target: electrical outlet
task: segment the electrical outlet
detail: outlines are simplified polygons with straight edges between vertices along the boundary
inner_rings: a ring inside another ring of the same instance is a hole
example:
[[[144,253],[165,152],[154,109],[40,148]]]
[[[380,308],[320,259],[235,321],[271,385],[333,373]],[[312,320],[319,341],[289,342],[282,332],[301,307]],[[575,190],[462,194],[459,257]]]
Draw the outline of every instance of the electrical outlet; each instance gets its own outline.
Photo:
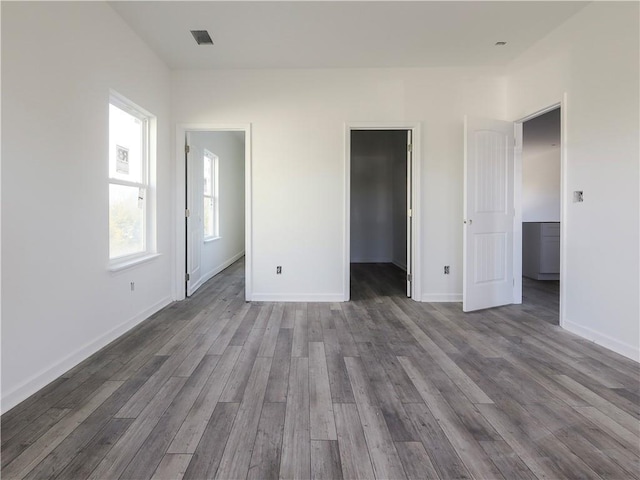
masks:
[[[450,274],[450,266],[446,265],[448,266],[444,266],[444,274]]]
[[[276,274],[282,274],[282,268],[281,266],[277,266],[276,269]]]

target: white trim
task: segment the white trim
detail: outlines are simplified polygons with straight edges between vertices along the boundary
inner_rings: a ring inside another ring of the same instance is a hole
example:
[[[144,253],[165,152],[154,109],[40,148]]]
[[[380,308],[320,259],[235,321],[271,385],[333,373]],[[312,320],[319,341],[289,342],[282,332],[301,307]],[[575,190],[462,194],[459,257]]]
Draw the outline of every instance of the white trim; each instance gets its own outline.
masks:
[[[521,200],[522,188],[522,139],[523,131],[522,124],[527,121],[559,108],[561,113],[561,190],[560,195],[561,207],[560,230],[560,292],[559,325],[564,328],[564,320],[566,316],[566,279],[567,275],[566,260],[567,231],[566,223],[568,203],[566,199],[566,194],[568,191],[567,180],[567,95],[565,92],[560,101],[540,109],[536,112],[514,121],[514,130],[516,141],[514,160],[514,218],[513,253],[514,261],[513,265],[514,285],[513,303],[522,304],[522,204]]]
[[[229,131],[242,131],[245,135],[245,267],[245,301],[252,301],[252,169],[251,124],[246,122],[241,124],[176,124],[175,189],[174,205],[176,209],[175,214],[175,223],[174,252],[175,256],[173,278],[173,299],[182,300],[186,298],[184,286],[184,275],[186,271],[185,253],[186,249],[185,238],[186,234],[184,217],[186,188],[185,175],[186,171],[184,145],[186,132]]]
[[[620,341],[590,328],[580,325],[569,320],[565,319],[564,324],[562,328],[585,339],[589,340],[628,358],[637,362],[640,362],[640,349],[637,347]]]
[[[254,293],[253,294],[252,301],[270,302],[329,302],[334,303],[343,301],[343,293],[327,294],[296,294],[298,293],[284,294]]]
[[[421,142],[422,137],[421,130],[421,122],[403,121],[390,121],[388,122],[346,122],[344,130],[345,139],[344,172],[345,183],[343,187],[344,195],[344,201],[343,270],[343,293],[340,301],[349,301],[350,297],[350,191],[351,150],[350,131],[355,130],[412,130],[412,253],[411,257],[412,287],[412,293],[411,298],[416,301],[422,301],[421,282],[422,263],[421,258],[421,195],[420,191],[421,183],[421,157],[422,153]]]
[[[436,294],[422,293],[422,301],[430,303],[451,303],[453,302],[458,303],[462,302],[462,293],[446,293]]]
[[[139,324],[172,302],[171,298],[167,297],[129,320],[117,326],[111,330],[99,336],[74,352],[40,372],[34,375],[9,392],[3,392],[1,403],[1,409],[3,414],[45,386],[97,352],[102,348]]]
[[[195,283],[192,287],[195,292],[198,288],[202,285],[216,275],[224,270],[230,266],[245,255],[245,251],[242,251],[211,270],[202,276],[199,281]]]

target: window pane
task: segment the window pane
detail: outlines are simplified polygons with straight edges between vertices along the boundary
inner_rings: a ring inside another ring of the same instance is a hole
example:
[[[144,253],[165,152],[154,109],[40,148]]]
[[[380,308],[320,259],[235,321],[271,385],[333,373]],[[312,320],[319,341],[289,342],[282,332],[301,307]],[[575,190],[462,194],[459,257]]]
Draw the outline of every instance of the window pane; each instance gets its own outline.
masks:
[[[110,258],[115,258],[142,252],[145,250],[144,228],[145,224],[145,213],[144,209],[145,201],[145,190],[137,187],[125,186],[110,184],[109,189],[109,196],[110,210],[109,214],[110,252]]]
[[[125,111],[115,106],[110,103],[109,118],[109,177],[124,180],[140,183],[145,183],[143,177],[144,134],[145,122]]]
[[[204,206],[203,211],[204,213],[203,217],[204,231],[204,237],[211,237],[215,235],[214,229],[213,214],[213,206],[211,197],[204,197]]]
[[[212,159],[206,155],[204,158],[204,195],[212,195]]]

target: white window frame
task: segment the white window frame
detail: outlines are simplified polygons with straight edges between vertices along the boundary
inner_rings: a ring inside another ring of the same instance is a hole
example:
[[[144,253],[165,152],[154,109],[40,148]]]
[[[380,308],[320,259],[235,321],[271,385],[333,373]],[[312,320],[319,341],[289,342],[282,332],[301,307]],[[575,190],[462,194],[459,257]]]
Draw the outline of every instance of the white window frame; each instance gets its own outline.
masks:
[[[203,200],[210,197],[211,201],[210,206],[211,210],[213,229],[213,234],[208,234],[205,230],[204,235],[204,241],[208,242],[216,240],[220,238],[219,225],[219,157],[207,149],[204,149],[203,160],[203,173],[204,171],[204,167],[207,161],[211,161],[211,177],[210,192],[206,192],[203,187]]]
[[[156,233],[155,229],[156,221],[155,196],[155,163],[156,117],[144,109],[129,100],[115,91],[110,91],[109,106],[113,105],[138,119],[142,122],[142,169],[140,182],[125,180],[112,177],[109,171],[108,185],[118,185],[138,188],[144,191],[143,208],[143,247],[141,251],[126,255],[111,257],[110,246],[111,232],[109,232],[109,270],[114,271],[119,271],[149,260],[159,256],[156,251]]]

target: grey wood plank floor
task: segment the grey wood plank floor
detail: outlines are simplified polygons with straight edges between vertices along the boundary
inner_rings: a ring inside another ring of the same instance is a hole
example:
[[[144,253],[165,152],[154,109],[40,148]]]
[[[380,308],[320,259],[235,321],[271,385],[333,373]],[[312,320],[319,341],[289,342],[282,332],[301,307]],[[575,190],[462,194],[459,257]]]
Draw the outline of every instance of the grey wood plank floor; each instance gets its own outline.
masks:
[[[562,479],[567,478],[640,479],[640,365],[564,331],[557,326],[557,292],[552,288],[536,288],[523,304],[464,314],[459,304],[416,303],[404,296],[403,272],[387,264],[352,265],[352,301],[347,303],[244,303],[243,261],[239,261],[203,286],[194,297],[164,309],[2,416],[2,479],[204,479],[209,478],[374,479]]]

